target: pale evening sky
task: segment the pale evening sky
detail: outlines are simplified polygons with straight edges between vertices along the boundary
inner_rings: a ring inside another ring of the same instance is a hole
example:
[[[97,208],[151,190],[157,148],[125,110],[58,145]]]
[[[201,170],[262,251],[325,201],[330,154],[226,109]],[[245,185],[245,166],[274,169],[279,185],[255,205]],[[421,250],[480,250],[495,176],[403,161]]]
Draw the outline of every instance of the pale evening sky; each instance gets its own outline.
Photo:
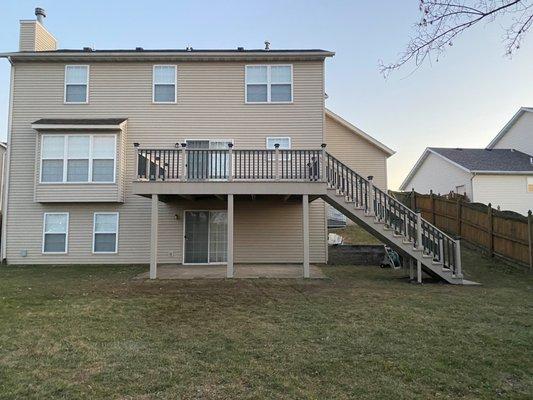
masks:
[[[503,57],[501,22],[483,24],[462,36],[439,62],[424,66],[410,76],[408,67],[385,80],[378,72],[378,60],[393,61],[413,32],[413,24],[418,18],[418,0],[347,1],[273,0],[267,1],[149,1],[130,0],[126,1],[94,0],[83,2],[60,0],[3,0],[0,24],[0,52],[18,50],[19,19],[34,19],[33,9],[37,6],[44,8],[49,16],[44,23],[59,41],[60,48],[79,48],[90,45],[98,49],[115,48],[184,48],[188,45],[198,48],[262,48],[265,38],[271,42],[274,49],[297,48],[320,48],[335,51],[337,55],[326,63],[327,106],[335,112],[398,152],[388,162],[389,188],[396,189],[426,146],[485,147],[520,106],[533,106],[533,37],[527,37],[521,50],[511,59]],[[0,64],[0,140],[6,139],[9,89],[9,63],[4,59]]]

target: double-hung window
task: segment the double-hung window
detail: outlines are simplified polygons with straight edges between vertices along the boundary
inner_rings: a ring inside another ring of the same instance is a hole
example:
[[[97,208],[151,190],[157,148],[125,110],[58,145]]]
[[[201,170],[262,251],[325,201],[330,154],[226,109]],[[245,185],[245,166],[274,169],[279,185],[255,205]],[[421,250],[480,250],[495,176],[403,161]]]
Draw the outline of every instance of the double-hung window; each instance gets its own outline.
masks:
[[[94,213],[93,238],[93,253],[117,253],[118,241],[118,237],[119,213],[103,213]]]
[[[292,65],[250,65],[246,67],[246,103],[290,103],[293,99],[293,82]]]
[[[153,103],[176,103],[177,90],[176,89],[177,69],[175,65],[155,65],[153,68]]]
[[[41,183],[115,183],[115,175],[116,135],[61,135],[51,134],[42,136],[41,177]]]
[[[43,240],[42,251],[43,253],[62,254],[67,253],[68,243],[68,237],[69,213],[45,213],[43,221]]]
[[[291,138],[289,137],[267,137],[266,139],[266,143],[267,149],[275,149],[275,145],[277,144],[279,145],[279,149],[283,150],[284,149],[291,149]]]
[[[533,177],[527,177],[527,192],[532,193],[533,193]]]
[[[89,65],[67,65],[65,68],[65,80],[64,99],[65,103],[74,104],[83,104],[88,103],[88,93],[89,71]]]

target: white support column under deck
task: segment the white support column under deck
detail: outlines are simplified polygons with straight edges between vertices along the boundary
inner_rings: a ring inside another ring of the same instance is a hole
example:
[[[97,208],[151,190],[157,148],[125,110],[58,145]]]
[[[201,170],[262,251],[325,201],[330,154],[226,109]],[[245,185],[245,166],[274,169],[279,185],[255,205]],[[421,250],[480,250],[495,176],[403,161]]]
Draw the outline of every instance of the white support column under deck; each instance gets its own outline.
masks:
[[[150,260],[150,270],[149,274],[151,279],[157,279],[157,259],[158,237],[158,194],[152,194],[151,199],[151,237]]]
[[[303,222],[302,226],[303,230],[303,270],[304,278],[310,278],[310,272],[309,251],[310,253],[309,244],[309,197],[306,193],[302,197],[302,202]]]
[[[228,194],[227,199],[227,275],[226,273],[227,278],[234,278],[234,256],[233,254],[234,246],[234,194]]]

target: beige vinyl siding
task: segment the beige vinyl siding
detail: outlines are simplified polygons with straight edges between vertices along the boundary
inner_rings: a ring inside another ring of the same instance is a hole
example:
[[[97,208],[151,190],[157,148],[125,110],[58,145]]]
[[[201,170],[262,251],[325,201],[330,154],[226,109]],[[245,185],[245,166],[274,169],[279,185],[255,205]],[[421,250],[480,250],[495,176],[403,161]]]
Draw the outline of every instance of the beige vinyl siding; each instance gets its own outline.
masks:
[[[7,257],[9,263],[145,263],[149,261],[150,200],[131,194],[131,183],[134,178],[135,154],[133,143],[138,142],[144,147],[173,147],[176,142],[197,138],[233,138],[236,148],[265,148],[265,137],[270,136],[291,136],[293,148],[319,148],[323,138],[323,62],[294,62],[294,104],[248,105],[244,100],[244,62],[201,62],[177,63],[177,104],[152,104],[152,63],[90,63],[89,104],[81,105],[63,104],[64,82],[64,63],[17,63],[14,70],[15,82],[12,119],[10,188],[7,227]],[[128,118],[128,131],[125,140],[124,204],[42,204],[34,201],[34,185],[36,174],[36,133],[31,127],[32,121],[45,118]],[[94,255],[90,254],[92,237],[92,215],[94,211],[120,211],[119,253],[115,255]],[[41,255],[42,213],[53,211],[70,212],[69,255]],[[175,223],[176,205],[160,203],[160,262],[181,262],[181,233]],[[313,261],[325,259],[325,239],[323,202],[313,202],[311,225],[312,235],[322,234],[320,239],[313,239],[311,251]],[[278,254],[281,259],[293,260],[294,250],[288,248]],[[294,246],[301,241],[301,233],[294,236]],[[21,257],[20,252],[24,249],[28,250],[28,257]],[[257,253],[256,263],[262,261],[261,253]],[[235,232],[240,229],[236,221]],[[321,203],[323,208],[315,211]]]
[[[529,176],[523,175],[475,175],[472,180],[473,197],[473,201],[486,204],[491,203],[494,208],[500,207],[503,210],[511,210],[526,215],[528,211],[533,209],[533,193],[527,191],[527,179],[533,179],[533,174]]]
[[[35,187],[34,201],[44,203],[65,202],[69,203],[74,202],[124,202],[124,180],[125,166],[127,161],[124,157],[125,151],[124,147],[125,143],[126,129],[120,131],[114,130],[97,131],[95,132],[89,130],[63,131],[55,131],[36,133],[35,178],[34,177]],[[86,134],[103,135],[116,134],[116,168],[115,172],[116,178],[116,183],[112,184],[102,183],[84,183],[80,184],[64,183],[53,184],[51,183],[40,184],[41,151],[42,135],[43,133],[48,135],[53,134],[73,134],[82,135]]]
[[[375,185],[382,189],[387,189],[387,167],[386,163],[388,154],[327,115],[326,114],[325,119],[326,150],[335,157],[347,165],[360,175],[364,177],[371,175],[373,176]]]
[[[507,132],[494,146],[495,149],[515,149],[530,155],[533,156],[533,112],[525,112]]]
[[[35,39],[36,25],[36,21],[20,21],[19,51],[35,51]]]
[[[20,24],[19,51],[48,51],[57,49],[57,41],[46,29],[46,28],[36,21],[21,21]]]

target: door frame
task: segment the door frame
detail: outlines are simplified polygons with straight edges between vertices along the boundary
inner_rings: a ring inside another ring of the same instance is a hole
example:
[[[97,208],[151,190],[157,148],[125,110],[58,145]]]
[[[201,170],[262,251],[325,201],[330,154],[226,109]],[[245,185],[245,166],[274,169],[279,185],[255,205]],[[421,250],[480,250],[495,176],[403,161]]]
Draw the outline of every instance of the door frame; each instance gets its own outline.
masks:
[[[207,263],[189,263],[185,262],[185,238],[186,220],[185,216],[187,212],[207,212],[210,218],[210,212],[222,212],[220,211],[226,212],[226,220],[227,218],[227,209],[183,209],[183,215],[182,222],[183,220],[182,239],[182,265],[226,265],[228,261],[224,262],[209,262],[210,250],[210,224],[208,220],[208,233],[207,238],[208,236],[207,257]]]

